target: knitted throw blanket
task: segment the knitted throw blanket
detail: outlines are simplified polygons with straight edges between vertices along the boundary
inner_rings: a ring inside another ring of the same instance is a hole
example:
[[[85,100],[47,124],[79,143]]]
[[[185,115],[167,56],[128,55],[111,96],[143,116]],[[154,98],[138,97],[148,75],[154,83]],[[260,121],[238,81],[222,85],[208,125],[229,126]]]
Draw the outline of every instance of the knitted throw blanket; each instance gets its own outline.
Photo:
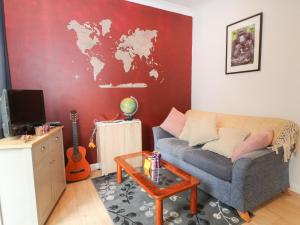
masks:
[[[235,115],[219,113],[208,112],[196,110],[190,110],[186,112],[186,116],[192,116],[203,117],[208,116],[212,114],[216,114],[217,118],[217,128],[225,127],[232,128],[238,128],[249,132],[253,135],[267,129],[273,129],[274,133],[272,144],[269,148],[276,152],[278,155],[279,149],[283,149],[284,153],[284,161],[287,162],[291,157],[292,152],[297,150],[298,139],[299,135],[299,127],[295,122],[287,120],[275,118],[261,117],[251,116]]]
[[[273,143],[273,145],[268,149],[271,149],[277,153],[278,154],[279,149],[283,147],[284,155],[284,162],[287,162],[291,157],[292,152],[297,150],[299,147],[298,139],[299,137],[299,126],[295,123],[291,121],[287,121],[286,125],[282,127]]]

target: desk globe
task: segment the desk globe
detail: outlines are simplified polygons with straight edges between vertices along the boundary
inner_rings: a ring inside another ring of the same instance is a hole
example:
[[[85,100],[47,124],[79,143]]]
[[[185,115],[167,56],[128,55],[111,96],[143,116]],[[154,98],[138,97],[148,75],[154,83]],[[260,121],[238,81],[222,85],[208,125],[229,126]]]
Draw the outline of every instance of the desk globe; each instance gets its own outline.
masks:
[[[133,115],[137,112],[138,108],[138,103],[137,99],[132,96],[131,96],[123,99],[120,103],[120,108],[123,113],[125,117],[125,120],[131,120],[133,119]]]

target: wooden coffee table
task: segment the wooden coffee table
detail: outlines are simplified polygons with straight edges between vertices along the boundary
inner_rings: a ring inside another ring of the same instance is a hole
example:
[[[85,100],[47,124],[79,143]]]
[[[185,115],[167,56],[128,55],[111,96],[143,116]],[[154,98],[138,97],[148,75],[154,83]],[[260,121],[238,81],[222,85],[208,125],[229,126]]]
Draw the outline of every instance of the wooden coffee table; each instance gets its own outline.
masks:
[[[191,189],[190,198],[190,211],[193,215],[197,213],[197,187],[200,183],[200,181],[194,177],[173,165],[167,161],[161,160],[162,167],[160,169],[148,172],[144,170],[143,166],[145,158],[151,155],[151,151],[143,151],[135,153],[129,154],[116,157],[115,160],[117,164],[117,181],[119,184],[122,183],[122,169],[138,183],[155,201],[156,207],[156,225],[163,225],[163,200],[166,198],[188,189]],[[162,176],[164,180],[160,179]]]

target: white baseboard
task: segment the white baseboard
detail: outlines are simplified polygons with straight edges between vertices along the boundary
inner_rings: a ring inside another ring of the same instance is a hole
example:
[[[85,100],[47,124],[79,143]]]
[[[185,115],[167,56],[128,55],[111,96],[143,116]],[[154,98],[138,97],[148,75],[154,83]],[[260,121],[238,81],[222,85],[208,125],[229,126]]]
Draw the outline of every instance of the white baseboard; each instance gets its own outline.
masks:
[[[290,189],[294,192],[300,194],[300,185],[296,184],[291,184],[291,185]]]
[[[95,164],[90,164],[90,165],[92,171],[101,169],[101,163],[93,163]]]

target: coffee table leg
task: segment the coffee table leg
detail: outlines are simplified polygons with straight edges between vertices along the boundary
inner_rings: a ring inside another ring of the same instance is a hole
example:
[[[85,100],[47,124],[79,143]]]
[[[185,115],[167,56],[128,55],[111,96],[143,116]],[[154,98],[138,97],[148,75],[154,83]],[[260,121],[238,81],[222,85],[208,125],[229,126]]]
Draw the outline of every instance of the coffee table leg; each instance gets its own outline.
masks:
[[[121,184],[122,182],[122,169],[120,165],[118,163],[117,165],[117,180],[118,184]]]
[[[198,212],[197,207],[197,186],[195,186],[191,188],[190,199],[190,210],[191,214],[196,214]]]
[[[155,200],[156,206],[156,221],[155,225],[163,225],[163,200]]]

